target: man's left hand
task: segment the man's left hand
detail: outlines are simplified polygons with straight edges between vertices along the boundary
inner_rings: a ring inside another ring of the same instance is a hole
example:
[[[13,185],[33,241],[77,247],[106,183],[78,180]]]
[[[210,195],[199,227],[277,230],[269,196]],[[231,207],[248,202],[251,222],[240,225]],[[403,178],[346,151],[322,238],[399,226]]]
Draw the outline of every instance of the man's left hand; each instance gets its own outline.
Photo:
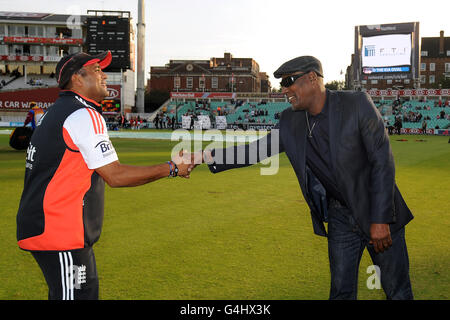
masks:
[[[392,241],[390,233],[389,225],[387,224],[374,224],[376,223],[372,224],[371,223],[370,232],[371,239],[369,243],[373,245],[376,253],[383,252],[389,248],[392,244]]]

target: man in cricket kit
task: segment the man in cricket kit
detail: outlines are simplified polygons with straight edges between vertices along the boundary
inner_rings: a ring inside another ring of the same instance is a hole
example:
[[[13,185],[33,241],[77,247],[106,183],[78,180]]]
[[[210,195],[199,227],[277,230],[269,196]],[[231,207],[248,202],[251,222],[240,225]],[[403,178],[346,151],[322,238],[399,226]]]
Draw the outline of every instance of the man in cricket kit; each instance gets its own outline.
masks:
[[[61,91],[57,100],[47,111],[35,129],[27,151],[24,187],[17,215],[17,234],[18,244],[21,249],[31,252],[41,269],[49,288],[48,299],[98,299],[98,291],[99,285],[95,259],[92,246],[99,239],[103,221],[105,180],[110,187],[138,186],[166,177],[182,176],[188,178],[193,166],[178,157],[174,158],[166,163],[148,166],[133,166],[121,164],[108,135],[105,121],[102,116],[100,103],[108,94],[106,82],[107,76],[102,70],[110,64],[112,57],[109,51],[93,56],[82,52],[65,56],[60,60],[56,68],[56,78]]]

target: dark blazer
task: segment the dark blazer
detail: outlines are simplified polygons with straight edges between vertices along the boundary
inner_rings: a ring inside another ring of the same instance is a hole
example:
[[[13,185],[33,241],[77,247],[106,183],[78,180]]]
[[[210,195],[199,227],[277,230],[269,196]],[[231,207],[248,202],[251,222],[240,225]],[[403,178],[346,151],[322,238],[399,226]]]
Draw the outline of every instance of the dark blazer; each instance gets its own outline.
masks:
[[[367,238],[370,239],[370,224],[375,223],[388,223],[392,233],[406,225],[413,217],[395,183],[395,167],[389,140],[381,116],[368,95],[362,92],[340,91],[330,91],[328,96],[329,116],[329,138],[332,168],[338,188],[341,192],[346,205]],[[251,165],[277,153],[274,141],[279,143],[278,152],[285,152],[290,161],[298,179],[303,195],[310,208],[314,232],[319,235],[327,236],[323,221],[327,205],[323,203],[325,188],[311,187],[311,184],[320,184],[306,165],[305,152],[307,131],[306,126],[305,111],[294,111],[289,108],[283,111],[278,125],[266,136],[254,142],[222,150],[212,150],[215,163],[208,165],[212,173]],[[234,162],[226,161],[226,155],[232,152],[234,156]],[[245,160],[238,164],[237,156],[245,152]],[[267,148],[267,152],[260,152],[260,148]]]

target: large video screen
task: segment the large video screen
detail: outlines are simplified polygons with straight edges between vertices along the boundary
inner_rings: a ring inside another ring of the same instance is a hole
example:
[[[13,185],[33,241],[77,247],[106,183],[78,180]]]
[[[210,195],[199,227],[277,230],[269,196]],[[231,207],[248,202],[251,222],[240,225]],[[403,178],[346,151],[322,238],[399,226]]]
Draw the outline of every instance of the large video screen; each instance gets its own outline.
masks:
[[[387,35],[383,35],[366,37],[362,37],[362,45],[361,52],[363,73],[384,72],[410,72],[411,62],[412,43],[411,34],[391,34]]]
[[[399,23],[372,25],[363,25],[355,27],[355,53],[352,59],[352,80],[357,88],[362,81],[373,80],[394,80],[419,79],[419,74],[420,48],[419,22],[407,22],[405,23]]]

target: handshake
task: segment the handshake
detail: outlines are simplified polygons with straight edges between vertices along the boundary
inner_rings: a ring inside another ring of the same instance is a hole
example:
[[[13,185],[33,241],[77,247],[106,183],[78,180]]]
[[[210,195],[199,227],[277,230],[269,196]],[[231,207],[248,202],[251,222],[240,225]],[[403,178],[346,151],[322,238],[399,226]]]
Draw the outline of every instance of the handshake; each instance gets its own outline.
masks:
[[[181,150],[179,153],[172,156],[172,161],[178,169],[177,175],[181,177],[188,178],[190,177],[190,174],[194,168],[200,164],[205,163],[209,164],[214,162],[212,155],[210,150],[205,150],[192,153]]]

